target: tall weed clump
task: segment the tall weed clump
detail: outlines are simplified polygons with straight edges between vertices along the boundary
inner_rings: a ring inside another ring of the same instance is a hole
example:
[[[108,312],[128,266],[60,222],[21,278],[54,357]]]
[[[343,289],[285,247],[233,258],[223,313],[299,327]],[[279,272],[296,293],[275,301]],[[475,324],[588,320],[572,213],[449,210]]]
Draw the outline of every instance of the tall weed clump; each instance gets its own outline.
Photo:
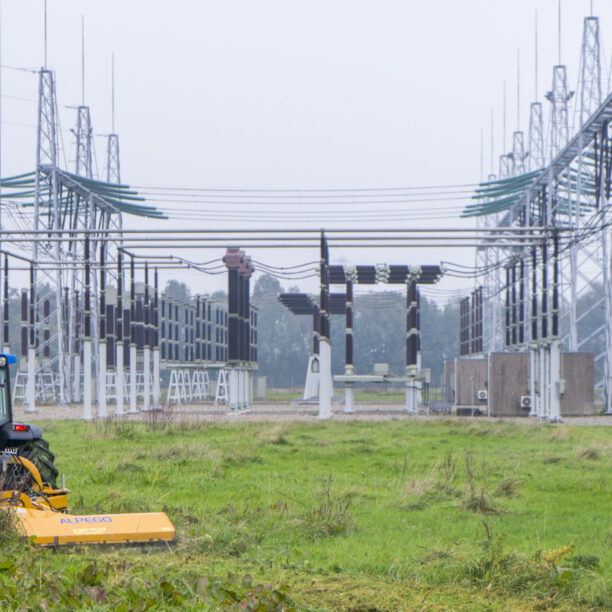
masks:
[[[461,561],[455,557],[457,578],[466,579],[475,586],[488,590],[494,590],[504,594],[537,597],[547,602],[545,607],[557,607],[563,605],[575,608],[609,608],[612,603],[612,592],[601,571],[598,558],[590,555],[581,555],[571,556],[575,546],[568,545],[546,552],[538,551],[531,555],[525,555],[507,550],[503,543],[503,538],[493,537],[487,530],[487,539],[479,553]]]
[[[566,607],[570,609],[607,609],[612,607],[612,587],[605,579],[598,556],[574,553],[574,545],[566,545],[550,551],[537,551],[530,555],[522,554],[507,548],[503,535],[496,535],[490,522],[492,516],[506,514],[505,510],[498,504],[499,498],[511,498],[519,495],[520,482],[514,477],[504,477],[491,492],[486,485],[478,481],[474,472],[474,460],[471,451],[465,453],[465,479],[459,504],[461,510],[479,515],[486,537],[475,551],[462,552],[454,551],[430,551],[421,561],[422,566],[413,572],[414,577],[423,578],[427,581],[447,584],[465,583],[486,591],[495,591],[504,596],[532,597],[541,600],[543,609]],[[449,483],[457,481],[455,461],[447,456],[445,460],[428,479],[427,493],[457,492],[457,488],[449,488]],[[487,465],[483,463],[483,475],[490,472]]]
[[[0,510],[0,546],[4,548],[18,542],[20,536],[17,527],[17,519],[13,508],[6,507],[1,509]]]
[[[316,538],[342,535],[348,533],[354,526],[353,518],[350,512],[351,504],[351,497],[338,491],[334,483],[332,474],[325,479],[322,487],[315,493],[313,505],[308,509],[303,518],[303,523],[307,531],[312,538]]]

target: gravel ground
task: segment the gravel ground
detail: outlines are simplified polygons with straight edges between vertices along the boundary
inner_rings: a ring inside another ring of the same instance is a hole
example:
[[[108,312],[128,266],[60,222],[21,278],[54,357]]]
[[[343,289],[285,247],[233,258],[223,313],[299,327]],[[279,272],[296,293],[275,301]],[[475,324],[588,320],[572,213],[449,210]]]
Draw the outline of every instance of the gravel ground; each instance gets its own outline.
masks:
[[[223,406],[214,406],[212,402],[174,407],[157,412],[139,413],[120,416],[115,415],[113,405],[109,405],[109,416],[117,419],[190,422],[285,422],[295,421],[310,422],[317,420],[317,405],[303,405],[293,406],[288,403],[255,403],[251,409],[244,413],[228,413]],[[365,420],[369,421],[410,420],[435,420],[447,418],[459,418],[446,415],[410,415],[405,413],[403,404],[393,403],[356,402],[356,410],[354,414],[344,414],[342,405],[334,406],[333,420],[342,421]],[[14,406],[14,419],[18,421],[35,422],[41,420],[54,419],[73,420],[82,418],[83,412],[82,403],[65,406],[57,405],[39,406],[34,413],[26,411],[22,406]],[[569,417],[563,420],[565,425],[612,426],[612,416],[595,416],[591,417]],[[485,422],[514,422],[530,424],[538,424],[539,420],[524,418],[458,417],[464,419],[470,418]],[[92,408],[95,416],[95,404]]]

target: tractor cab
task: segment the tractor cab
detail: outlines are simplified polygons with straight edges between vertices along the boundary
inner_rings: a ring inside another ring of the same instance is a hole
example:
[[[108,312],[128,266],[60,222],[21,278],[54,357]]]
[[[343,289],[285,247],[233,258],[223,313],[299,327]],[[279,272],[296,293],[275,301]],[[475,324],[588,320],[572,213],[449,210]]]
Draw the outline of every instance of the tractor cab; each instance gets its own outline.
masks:
[[[16,358],[12,355],[0,354],[0,426],[3,426],[8,423],[12,423],[12,412],[10,388],[10,382],[9,365],[16,362]]]
[[[54,455],[49,449],[48,443],[44,440],[42,429],[34,425],[14,422],[13,418],[11,398],[10,370],[9,366],[17,361],[15,356],[2,353],[0,357],[0,451],[11,451],[32,461],[39,470],[42,480],[55,487],[58,473],[54,465]]]

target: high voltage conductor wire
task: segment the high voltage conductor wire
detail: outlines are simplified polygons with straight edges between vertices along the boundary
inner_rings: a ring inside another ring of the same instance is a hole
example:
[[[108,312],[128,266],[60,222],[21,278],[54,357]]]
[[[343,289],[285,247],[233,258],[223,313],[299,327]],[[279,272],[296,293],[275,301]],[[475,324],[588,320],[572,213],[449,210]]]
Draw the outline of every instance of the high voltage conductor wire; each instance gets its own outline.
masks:
[[[471,275],[474,278],[503,267],[512,260],[517,258],[518,254],[513,254],[505,257],[498,262],[486,268],[482,268],[474,266],[472,267],[450,262],[441,262],[447,267],[449,272],[457,274]],[[604,229],[612,226],[612,221],[603,225],[595,226],[591,226],[586,232],[584,227],[579,229],[580,235],[574,237],[570,235],[564,237],[562,242],[560,242],[560,248],[559,253],[563,253],[573,246],[581,242],[586,238],[594,236]],[[544,236],[534,236],[535,242],[540,243],[543,241],[549,241],[550,237]],[[455,270],[451,270],[450,266],[460,267],[465,269],[465,271]],[[489,248],[504,248],[504,245],[495,245],[491,244]],[[574,232],[577,230],[570,228],[566,230],[570,232]],[[540,255],[538,255],[537,262],[541,263]],[[533,246],[539,246],[539,243]]]
[[[176,260],[182,263],[199,271],[214,274],[220,274],[225,272],[225,265],[218,265],[211,267],[205,267],[184,258],[178,256],[174,254],[170,254],[168,258],[171,260]],[[140,255],[140,257],[146,259],[146,255]]]
[[[239,215],[235,216],[221,215],[181,215],[177,216],[169,215],[171,220],[184,222],[199,221],[231,222],[240,220],[247,221],[253,226],[263,223],[279,223],[283,224],[290,223],[302,223],[302,227],[312,226],[313,231],[319,230],[323,221],[327,226],[326,231],[330,231],[334,228],[330,224],[351,223],[359,225],[365,223],[372,224],[378,220],[382,223],[420,221],[435,222],[459,219],[459,213],[445,213],[434,215],[419,215],[401,214],[393,215],[383,214],[376,216],[365,216],[354,213],[350,215],[335,217],[329,215],[309,216],[301,220],[300,215],[288,216],[280,216],[273,218],[259,218],[255,215],[251,216]]]
[[[251,209],[247,210],[238,209],[233,206],[231,210],[223,209],[185,209],[178,211],[166,208],[161,209],[170,219],[180,220],[206,221],[211,219],[232,221],[237,220],[257,220],[273,222],[278,220],[293,221],[325,219],[342,221],[352,217],[358,217],[363,219],[376,218],[436,219],[453,218],[459,218],[465,207],[460,207],[420,209],[407,209],[403,208],[391,209],[383,209],[379,211],[362,210],[353,208],[349,210],[327,208],[323,210],[306,209],[306,211],[297,209],[277,211]]]
[[[274,213],[270,211],[235,211],[211,210],[189,211],[177,213],[164,209],[163,210],[169,220],[188,220],[196,222],[206,222],[211,219],[215,218],[233,223],[243,221],[250,223],[256,221],[273,223],[278,220],[283,220],[298,223],[303,219],[310,221],[317,221],[317,219],[346,221],[356,217],[363,219],[395,217],[404,217],[408,220],[423,217],[429,217],[436,220],[451,219],[460,220],[461,209],[408,210],[399,208],[395,210],[380,210],[377,215],[374,211],[362,211],[357,209],[345,210],[302,211],[296,210],[285,210]]]
[[[217,264],[224,265],[221,258],[218,258],[204,262],[193,262],[195,263],[199,266],[205,267],[214,263]]]
[[[213,219],[231,221],[243,220],[248,221],[274,222],[279,220],[300,222],[302,220],[315,220],[320,219],[344,221],[353,217],[358,217],[362,219],[378,218],[399,219],[427,219],[438,220],[459,218],[465,207],[407,209],[402,206],[395,209],[383,209],[377,212],[353,208],[349,210],[327,208],[323,210],[300,209],[276,211],[242,210],[234,207],[230,210],[225,209],[186,209],[179,211],[166,208],[159,209],[171,220],[188,220],[204,222]]]
[[[276,206],[287,207],[291,206],[302,207],[327,206],[325,207],[364,206],[375,204],[393,204],[397,205],[408,204],[437,203],[460,202],[462,207],[470,203],[467,197],[424,197],[393,199],[385,198],[374,198],[366,200],[353,200],[349,199],[337,201],[327,200],[302,200],[272,201],[268,199],[256,202],[248,200],[241,200],[221,201],[216,199],[204,200],[189,200],[163,199],[146,197],[146,201],[157,204],[166,203],[166,207],[174,210],[171,205],[189,205],[238,206],[242,206],[251,208],[264,206]],[[10,199],[10,193],[5,198]]]
[[[293,199],[316,198],[333,199],[346,197],[357,198],[379,197],[381,193],[388,197],[401,197],[405,195],[412,197],[419,195],[436,195],[469,194],[474,193],[473,187],[465,188],[459,188],[455,186],[440,186],[404,188],[358,189],[339,189],[329,193],[324,190],[296,190],[283,192],[272,190],[241,190],[237,191],[223,190],[207,190],[183,189],[179,188],[175,190],[161,188],[159,189],[135,186],[139,192],[153,195],[157,197],[207,198],[236,199],[252,198],[257,199]]]
[[[364,216],[355,213],[351,215],[336,217],[323,215],[305,218],[302,222],[304,226],[312,225],[314,230],[319,230],[322,221],[329,225],[325,231],[332,231],[331,224],[348,223],[360,224],[365,223],[374,223],[377,219],[381,222],[419,221],[438,222],[459,219],[459,213],[445,213],[434,215],[412,215],[408,214],[386,215],[380,215],[376,217]],[[258,219],[256,215],[252,216],[201,215],[193,216],[185,215],[175,216],[169,215],[172,220],[183,222],[200,221],[230,222],[240,220],[244,220],[253,225],[260,223],[301,223],[300,215],[290,216],[280,216],[273,218]]]
[[[350,215],[356,212],[362,215],[373,215],[374,211],[354,209],[347,210],[342,207],[335,209],[335,203],[325,204],[317,203],[317,208],[309,208],[305,211],[301,209],[301,205],[297,203],[286,204],[283,210],[262,209],[260,204],[253,206],[247,206],[243,203],[236,205],[230,204],[220,208],[216,204],[214,208],[206,207],[172,208],[166,207],[162,209],[174,218],[186,216],[202,217],[203,220],[213,214],[242,218],[251,216],[258,217],[279,217],[279,215],[292,216],[317,216],[330,214],[335,215]],[[399,207],[381,209],[375,212],[381,213],[419,215],[426,214],[426,211],[418,207],[405,209],[403,202],[392,202]],[[465,209],[463,204],[458,206],[442,206],[428,207],[427,211],[436,212],[461,212]],[[22,201],[15,201],[10,195],[6,195],[2,197],[2,202],[9,202],[21,206]],[[359,202],[355,204],[371,206],[377,202]],[[34,217],[33,211],[25,211],[28,217]],[[47,211],[43,211],[40,215],[46,215]],[[420,199],[419,204],[427,203]]]
[[[450,211],[413,212],[405,211],[382,211],[378,214],[374,213],[364,213],[354,210],[341,213],[330,211],[313,214],[296,212],[289,214],[285,212],[281,214],[258,214],[254,212],[242,213],[205,212],[194,214],[181,214],[175,215],[170,211],[165,211],[169,219],[174,220],[207,221],[212,219],[230,221],[244,220],[249,221],[269,222],[283,221],[298,222],[302,220],[313,222],[322,219],[329,221],[341,221],[345,222],[353,218],[368,220],[377,218],[386,219],[424,219],[439,220],[453,218],[459,219],[460,210]]]
[[[244,243],[254,244],[263,242],[278,243],[290,243],[298,240],[311,246],[316,246],[320,244],[318,238],[303,236],[286,237],[274,235],[254,236],[229,236],[211,237],[204,239],[188,236],[161,237],[149,238],[137,236],[129,236],[122,239],[132,244],[144,243],[138,248],[146,248],[149,242],[168,247],[175,246],[179,248],[192,248],[184,243],[192,243],[195,248],[203,248],[215,244],[240,246]],[[379,236],[373,235],[363,236],[356,232],[353,236],[347,235],[328,237],[328,245],[340,246],[349,241],[359,241],[383,244],[392,241],[401,241],[404,246],[418,246],[426,242],[440,247],[445,247],[457,244],[461,245],[462,241],[476,241],[479,237],[467,236]],[[524,236],[499,236],[494,238],[499,242],[490,248],[508,248],[512,246],[528,246],[532,244],[540,244],[543,240]],[[76,238],[66,239],[58,237],[53,237],[34,241],[45,244],[79,242]],[[91,239],[100,242],[115,243],[118,239],[107,236],[96,236]],[[482,242],[474,242],[475,246],[482,247]],[[14,238],[8,242],[16,242]]]
[[[243,214],[258,214],[275,215],[291,213],[294,214],[317,214],[324,213],[329,211],[334,214],[350,214],[355,209],[347,210],[343,208],[335,209],[336,203],[325,204],[317,203],[317,208],[308,208],[305,213],[299,203],[284,204],[284,209],[278,210],[263,208],[264,204],[257,204],[257,209],[253,206],[246,206],[242,203],[237,205],[231,205],[230,209],[226,204],[221,209],[216,203],[214,207],[207,207],[172,208],[166,207],[163,209],[173,214],[178,213],[203,214],[208,213]],[[458,206],[441,206],[431,207],[435,211],[462,211],[464,208],[463,204]],[[406,212],[417,213],[425,212],[417,207],[413,208],[409,208]],[[380,204],[380,202],[360,202],[356,204],[365,205]],[[398,208],[387,208],[380,211],[397,212]],[[404,206],[405,202],[393,202],[393,204]],[[6,200],[11,199],[7,197],[2,199]],[[367,213],[367,209],[361,212]],[[419,204],[425,203],[421,200]]]
[[[318,267],[306,268],[301,270],[297,270],[290,272],[285,272],[268,268],[265,266],[257,265],[255,269],[264,272],[278,274],[282,275],[288,279],[294,276],[297,276],[306,273],[314,272],[318,272]]]
[[[318,276],[318,270],[314,269],[309,270],[305,270],[301,272],[297,272],[290,275],[260,268],[257,268],[256,271],[279,278],[282,278],[286,280],[297,280],[301,278],[308,278]]]
[[[288,277],[271,272],[268,272],[267,274],[278,279],[283,280],[300,280],[312,278],[315,278],[319,275],[315,273],[310,274],[306,274],[299,276],[292,277]]]
[[[3,69],[26,72],[31,73],[37,74],[40,72],[40,68],[32,68],[15,66],[11,66],[2,64],[0,67]]]
[[[497,233],[512,236],[516,234],[532,235],[537,231],[550,231],[551,227],[543,226],[530,226],[528,227],[477,228],[472,227],[462,228],[457,227],[417,228],[412,227],[404,228],[364,228],[360,229],[350,228],[319,229],[291,228],[263,228],[258,229],[246,228],[198,228],[158,229],[152,228],[142,229],[110,228],[102,230],[96,229],[20,229],[0,230],[0,236],[17,234],[22,235],[42,236],[41,240],[47,240],[46,236],[57,234],[73,237],[102,234],[111,236],[116,234],[120,236],[143,234],[152,235],[169,234],[173,235],[198,234],[222,234],[226,236],[271,233],[269,234],[313,234],[318,241],[320,232],[328,235],[349,233],[354,234],[418,234],[422,233],[455,234],[471,233],[475,235]],[[568,228],[554,228],[559,235],[573,230]]]
[[[320,261],[316,260],[310,261],[305,263],[292,266],[287,266],[283,267],[273,266],[257,260],[252,258],[252,262],[258,265],[264,266],[276,270],[290,270],[294,269],[301,268],[313,265],[318,265]]]
[[[448,262],[442,262],[446,267],[445,276],[453,278],[471,278],[476,279],[488,273],[504,268],[514,260],[521,257],[517,254],[513,254],[505,257],[487,268],[483,268],[475,267],[469,268],[460,264],[455,264]],[[566,252],[576,241],[570,238],[565,245],[560,245],[559,254]],[[468,268],[467,270],[453,270],[449,267],[452,265],[459,267]],[[540,252],[536,257],[536,264],[542,263],[542,257]],[[597,233],[602,228],[594,228],[592,231],[593,234]],[[612,221],[606,225],[606,227],[612,225]],[[541,245],[537,244],[532,246],[538,247]],[[492,244],[492,248],[504,248],[502,247],[494,247]],[[542,237],[540,237],[540,244],[542,241]]]
[[[263,203],[271,205],[286,205],[292,203],[299,205],[328,203],[337,205],[362,203],[366,204],[373,201],[394,203],[428,201],[464,201],[469,198],[469,191],[452,196],[452,192],[440,193],[389,194],[382,198],[378,194],[366,195],[361,194],[351,195],[316,197],[310,196],[301,198],[293,197],[269,196],[250,196],[246,198],[236,198],[226,199],[222,196],[190,197],[179,195],[163,198],[152,196],[147,192],[137,191],[141,195],[146,196],[148,201],[177,203],[181,204],[192,203],[225,204],[229,203],[258,205]],[[343,198],[338,200],[334,198]]]
[[[170,240],[164,241],[159,241],[155,244],[148,244],[152,241],[143,240],[136,243],[129,242],[123,246],[132,249],[191,249],[195,250],[202,249],[217,249],[227,247],[230,243],[242,248],[316,248],[320,245],[315,241],[296,243],[294,238],[291,242],[262,238],[258,240],[254,238],[238,239],[231,240],[220,238],[203,242],[186,243],[182,242],[178,244]],[[416,240],[409,241],[405,239],[401,242],[386,242],[382,240],[374,242],[367,242],[365,238],[351,238],[362,241],[353,243],[328,241],[329,246],[340,248],[452,248],[473,248],[481,246],[480,243],[464,242],[443,242],[439,239],[432,242],[420,242]],[[521,242],[506,242],[498,248],[524,248],[529,247],[531,243]],[[111,242],[107,239],[96,239],[98,242]]]
[[[344,188],[248,188],[206,187],[179,187],[157,186],[136,186],[135,188],[142,191],[187,192],[195,193],[208,192],[249,194],[274,193],[343,193],[384,192],[426,190],[464,189],[470,191],[478,187],[481,183],[469,183],[465,184],[435,185],[396,187],[374,187]]]

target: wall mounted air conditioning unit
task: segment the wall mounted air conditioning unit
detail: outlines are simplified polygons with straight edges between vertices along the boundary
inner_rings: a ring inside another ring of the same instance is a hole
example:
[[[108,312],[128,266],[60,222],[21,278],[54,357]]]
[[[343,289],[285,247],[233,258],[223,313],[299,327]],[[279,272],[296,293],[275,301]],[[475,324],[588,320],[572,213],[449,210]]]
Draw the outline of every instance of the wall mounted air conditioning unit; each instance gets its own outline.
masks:
[[[531,396],[529,395],[524,395],[520,397],[520,406],[523,408],[530,409],[532,406]]]
[[[477,392],[477,396],[478,400],[483,401],[489,400],[488,399],[488,391],[485,389],[481,390],[478,390]]]
[[[563,396],[566,392],[566,381],[565,379],[561,379],[556,382],[557,391],[560,396]]]

